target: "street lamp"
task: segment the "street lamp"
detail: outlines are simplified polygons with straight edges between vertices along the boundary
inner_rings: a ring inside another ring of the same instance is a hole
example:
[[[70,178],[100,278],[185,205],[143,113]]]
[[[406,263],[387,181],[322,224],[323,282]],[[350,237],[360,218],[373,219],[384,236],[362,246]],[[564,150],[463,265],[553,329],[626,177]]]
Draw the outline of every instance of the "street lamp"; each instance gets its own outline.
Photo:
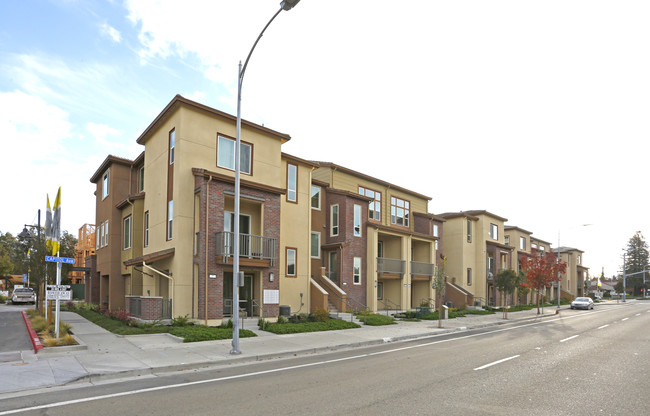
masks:
[[[239,65],[238,80],[237,103],[236,143],[235,152],[235,185],[234,208],[234,222],[233,267],[233,300],[232,305],[233,337],[231,354],[240,354],[239,345],[239,289],[240,277],[239,263],[240,245],[239,236],[240,198],[240,157],[241,135],[241,95],[243,79],[248,63],[253,52],[259,41],[268,27],[279,14],[283,10],[287,11],[293,8],[300,0],[285,0],[280,3],[280,8],[272,17],[264,27],[250,50],[243,66],[240,61]]]

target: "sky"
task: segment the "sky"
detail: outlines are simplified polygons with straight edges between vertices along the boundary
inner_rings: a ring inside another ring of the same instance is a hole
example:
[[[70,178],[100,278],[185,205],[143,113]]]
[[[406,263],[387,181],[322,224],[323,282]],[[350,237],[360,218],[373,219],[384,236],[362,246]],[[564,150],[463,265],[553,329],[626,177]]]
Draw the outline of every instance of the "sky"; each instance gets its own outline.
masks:
[[[428,211],[435,214],[465,210],[485,210],[508,219],[508,224],[532,231],[535,238],[585,251],[583,262],[592,276],[603,271],[608,278],[622,269],[622,251],[636,231],[650,238],[649,196],[646,192],[650,103],[650,4],[647,0],[525,1],[352,0],[341,3],[328,0],[302,0],[294,9],[280,13],[260,41],[250,61],[243,84],[242,117],[293,137],[282,150],[303,159],[330,161],[432,197]],[[3,149],[0,167],[0,232],[20,233],[24,224],[36,224],[38,208],[44,221],[47,194],[52,204],[59,185],[62,189],[62,228],[75,235],[82,224],[95,222],[93,174],[108,154],[133,159],[144,150],[135,140],[176,94],[236,115],[237,70],[264,26],[279,8],[279,0],[104,0],[0,0],[0,127]]]

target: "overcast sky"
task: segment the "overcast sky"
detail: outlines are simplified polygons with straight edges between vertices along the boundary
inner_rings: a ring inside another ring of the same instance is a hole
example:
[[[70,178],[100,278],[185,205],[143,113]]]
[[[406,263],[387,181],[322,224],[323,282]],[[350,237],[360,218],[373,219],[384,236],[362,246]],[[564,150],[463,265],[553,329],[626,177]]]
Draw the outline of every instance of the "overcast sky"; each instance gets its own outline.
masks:
[[[260,42],[247,69],[243,90],[242,117],[293,137],[282,149],[301,158],[330,161],[430,196],[430,213],[482,209],[509,219],[508,224],[524,228],[540,239],[585,250],[584,263],[593,274],[613,275],[622,267],[622,250],[637,229],[649,238],[647,172],[650,102],[650,4],[647,0],[475,1],[302,0],[292,11],[280,13]],[[97,0],[0,0],[0,129],[2,136],[0,231],[18,234],[25,223],[36,224],[37,209],[45,210],[47,193],[53,202],[58,187],[62,186],[62,225],[73,234],[85,223],[95,223],[93,186],[88,180],[108,154],[134,159],[143,149],[135,140],[176,93],[235,115],[237,63],[245,58],[256,37],[280,5],[278,0],[101,1]]]

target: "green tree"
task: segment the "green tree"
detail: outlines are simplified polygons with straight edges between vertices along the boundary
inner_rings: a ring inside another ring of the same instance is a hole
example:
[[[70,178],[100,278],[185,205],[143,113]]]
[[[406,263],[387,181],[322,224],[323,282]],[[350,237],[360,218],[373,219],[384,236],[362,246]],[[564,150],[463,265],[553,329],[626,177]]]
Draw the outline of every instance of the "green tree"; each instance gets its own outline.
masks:
[[[628,242],[627,248],[625,250],[626,254],[625,271],[628,275],[641,272],[648,269],[649,261],[649,256],[648,245],[645,241],[643,236],[640,231],[637,231],[633,237]],[[630,287],[634,289],[634,295],[640,295],[643,282],[643,278],[642,273],[628,277],[626,280],[627,287]]]
[[[436,302],[439,310],[438,313],[439,318],[438,323],[438,327],[441,328],[442,326],[441,320],[442,316],[442,300],[445,295],[446,291],[446,282],[445,273],[446,257],[442,256],[442,264],[440,267],[436,267],[433,278],[432,286],[436,293]]]
[[[10,258],[8,250],[2,245],[0,245],[0,276],[9,275],[13,270],[14,266]]]
[[[495,286],[502,295],[502,305],[504,308],[504,316],[507,320],[507,294],[513,294],[516,289],[518,285],[518,274],[514,270],[510,269],[503,269],[497,273],[494,279]]]

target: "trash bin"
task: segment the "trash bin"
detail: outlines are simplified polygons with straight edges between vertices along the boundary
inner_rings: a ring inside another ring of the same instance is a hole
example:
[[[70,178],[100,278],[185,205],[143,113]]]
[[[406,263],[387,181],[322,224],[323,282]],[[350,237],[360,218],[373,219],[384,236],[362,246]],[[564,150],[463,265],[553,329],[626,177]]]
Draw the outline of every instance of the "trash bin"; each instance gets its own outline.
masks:
[[[446,305],[444,305],[442,306],[443,310],[443,315],[441,319],[449,320],[448,319],[448,313],[449,307]],[[448,302],[446,303],[450,303],[452,302]]]
[[[279,310],[279,312],[280,316],[287,317],[287,318],[291,316],[290,307],[289,305],[280,305]]]
[[[447,308],[452,308],[454,307],[454,303],[451,301],[447,301],[446,303],[445,301],[445,306],[449,307]]]

